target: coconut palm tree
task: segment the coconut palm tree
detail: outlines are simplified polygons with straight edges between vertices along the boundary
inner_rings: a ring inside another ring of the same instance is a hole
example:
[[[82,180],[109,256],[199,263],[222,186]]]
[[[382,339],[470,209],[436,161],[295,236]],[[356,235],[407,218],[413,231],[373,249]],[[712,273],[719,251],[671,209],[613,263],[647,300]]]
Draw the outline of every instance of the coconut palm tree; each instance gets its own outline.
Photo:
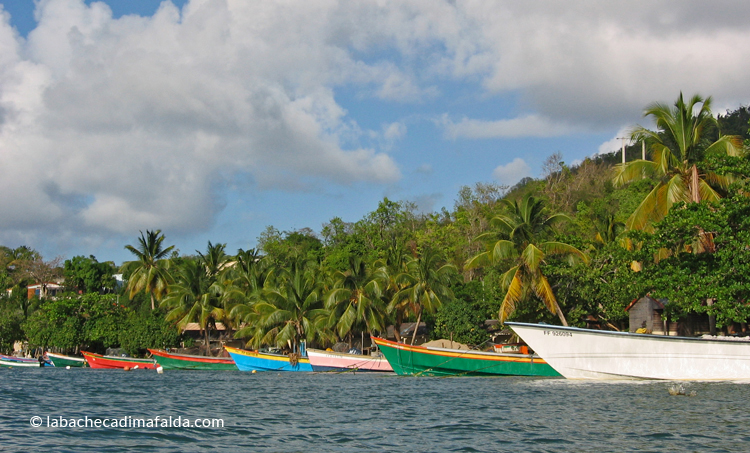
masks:
[[[382,298],[387,283],[380,273],[372,270],[361,257],[353,256],[349,258],[349,265],[347,270],[343,272],[336,272],[334,276],[334,287],[327,293],[325,306],[329,311],[327,327],[334,328],[340,339],[349,334],[358,323],[364,323],[364,328],[370,333],[384,330],[386,306]]]
[[[261,294],[273,272],[269,261],[257,253],[255,249],[247,250],[239,249],[234,258],[235,262],[227,272],[224,291],[222,297],[225,308],[230,311],[230,316],[235,326],[239,326],[242,320],[252,316],[254,304],[261,299]]]
[[[153,231],[147,230],[145,235],[141,231],[141,236],[138,240],[139,244],[137,248],[131,245],[124,246],[138,259],[126,262],[121,267],[121,272],[129,276],[127,286],[130,300],[139,292],[144,290],[150,294],[151,300],[151,310],[155,309],[155,299],[159,301],[167,291],[168,286],[172,279],[167,269],[168,260],[166,258],[175,246],[163,247],[164,236],[160,230]]]
[[[508,209],[508,214],[495,216],[490,221],[490,225],[496,229],[478,236],[476,240],[490,240],[488,250],[477,255],[467,261],[466,266],[472,268],[489,265],[505,264],[506,268],[501,276],[501,282],[506,291],[499,313],[499,318],[502,323],[513,313],[518,305],[534,296],[544,303],[550,311],[558,316],[563,325],[568,325],[551,287],[542,270],[547,256],[558,255],[567,257],[571,260],[579,259],[587,261],[586,255],[575,247],[563,242],[546,240],[556,224],[568,217],[562,214],[547,215],[542,201],[528,194],[521,202],[516,201],[502,200]]]
[[[417,316],[417,320],[410,344],[414,343],[423,312],[433,313],[439,309],[443,302],[453,298],[453,292],[449,289],[450,284],[458,279],[458,272],[455,266],[451,264],[444,264],[444,258],[437,251],[425,248],[419,256],[413,257],[406,262],[405,271],[397,275],[394,280],[402,287],[394,296],[389,306],[390,311],[397,310],[407,312]]]
[[[235,338],[249,338],[248,344],[257,348],[263,345],[271,345],[282,348],[289,345],[294,353],[299,352],[299,345],[303,339],[310,342],[320,339],[324,341],[333,341],[321,327],[318,319],[327,314],[324,308],[324,287],[322,283],[323,277],[317,265],[306,261],[302,258],[295,258],[287,268],[279,269],[279,275],[274,278],[274,283],[263,290],[258,300],[242,319],[246,326],[236,332]]]
[[[393,315],[394,334],[396,338],[397,342],[401,342],[400,331],[400,327],[407,312],[401,309],[394,310],[389,307],[395,296],[400,290],[404,288],[404,282],[397,280],[397,277],[405,271],[409,257],[405,252],[403,247],[399,245],[395,245],[386,249],[384,258],[376,259],[372,265],[373,273],[383,284],[383,288],[380,303],[385,303],[386,307],[386,315]]]
[[[216,326],[216,322],[226,318],[226,313],[222,306],[220,299],[221,295],[221,290],[214,279],[210,278],[206,271],[206,263],[199,259],[187,259],[178,266],[175,273],[175,281],[169,287],[169,292],[159,305],[167,310],[166,321],[176,321],[178,328],[185,329],[189,323],[196,322],[204,333],[207,355],[211,355],[210,348],[210,333]]]
[[[631,134],[631,140],[645,142],[651,152],[652,160],[640,159],[616,166],[614,185],[620,186],[637,179],[648,177],[656,179],[656,185],[635,210],[626,223],[627,228],[652,231],[651,224],[664,218],[671,207],[679,202],[717,201],[732,180],[728,177],[716,174],[703,165],[704,157],[711,154],[741,155],[742,149],[740,139],[734,136],[721,136],[712,143],[708,143],[704,134],[709,126],[719,127],[711,112],[711,97],[704,99],[696,94],[686,103],[681,92],[673,108],[657,102],[645,108],[644,117],[652,116],[657,124],[654,131],[638,126]]]
[[[209,241],[205,254],[196,250],[197,258],[184,261],[177,269],[174,283],[169,286],[169,291],[160,305],[168,309],[166,320],[177,321],[178,327],[184,329],[188,323],[197,322],[204,334],[207,352],[210,356],[210,331],[215,329],[218,322],[222,322],[227,329],[231,327],[230,312],[225,305],[223,295],[227,286],[223,274],[226,269],[231,257],[224,252],[226,244],[213,244]]]

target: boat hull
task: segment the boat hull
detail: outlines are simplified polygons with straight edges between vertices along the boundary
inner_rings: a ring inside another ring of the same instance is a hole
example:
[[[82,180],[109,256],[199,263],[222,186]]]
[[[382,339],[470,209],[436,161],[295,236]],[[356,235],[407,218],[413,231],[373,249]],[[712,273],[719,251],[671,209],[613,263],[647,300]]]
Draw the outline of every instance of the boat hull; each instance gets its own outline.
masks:
[[[334,352],[315,349],[307,349],[307,354],[314,371],[318,372],[323,371],[356,371],[379,372],[392,372],[393,370],[385,356],[378,357]]]
[[[400,375],[447,376],[493,376],[502,375],[559,377],[560,375],[541,358],[535,355],[473,351],[417,346],[413,346],[373,337],[373,341],[377,344],[396,373]]]
[[[37,360],[33,360],[29,361],[23,360],[24,361],[0,358],[0,368],[14,368],[18,367],[35,368],[39,368],[44,366],[44,362],[40,362]]]
[[[84,367],[86,364],[86,360],[83,358],[74,357],[61,354],[47,352],[46,354],[49,359],[55,367],[63,367],[63,368],[68,366],[73,367]]]
[[[140,359],[128,357],[124,357],[106,356],[98,354],[81,351],[89,366],[90,367],[96,369],[123,369],[127,368],[131,369],[135,369],[136,365],[140,369],[153,369],[157,368],[153,359]]]
[[[197,356],[193,355],[171,353],[161,350],[155,350],[149,349],[155,360],[159,366],[166,370],[173,370],[177,369],[188,370],[216,370],[225,371],[238,370],[238,368],[231,358]]]
[[[673,380],[741,380],[750,379],[750,341],[740,341],[669,336],[592,330],[569,327],[520,323],[506,323],[532,348],[567,379],[650,379]]]
[[[284,355],[264,353],[239,349],[226,346],[224,347],[229,353],[240,371],[295,371],[312,372],[313,370],[308,358],[304,357],[299,358],[294,365],[288,356]]]

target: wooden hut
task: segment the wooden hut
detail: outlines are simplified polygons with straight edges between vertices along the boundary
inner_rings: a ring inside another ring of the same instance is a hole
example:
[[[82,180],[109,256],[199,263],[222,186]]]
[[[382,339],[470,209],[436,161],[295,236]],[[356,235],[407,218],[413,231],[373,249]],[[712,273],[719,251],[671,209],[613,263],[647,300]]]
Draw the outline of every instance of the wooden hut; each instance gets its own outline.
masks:
[[[647,295],[638,299],[633,300],[625,309],[629,314],[629,332],[635,332],[641,329],[641,333],[666,334],[665,323],[662,319],[662,315],[667,300],[657,300]]]

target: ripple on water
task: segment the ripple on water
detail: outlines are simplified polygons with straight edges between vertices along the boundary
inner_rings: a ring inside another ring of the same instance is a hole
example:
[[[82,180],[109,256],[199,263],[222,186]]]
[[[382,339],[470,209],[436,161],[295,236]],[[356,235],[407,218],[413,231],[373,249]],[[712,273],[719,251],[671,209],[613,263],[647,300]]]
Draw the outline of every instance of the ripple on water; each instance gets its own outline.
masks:
[[[533,378],[414,378],[389,375],[311,373],[167,372],[161,375],[148,371],[31,369],[0,372],[0,437],[4,451],[54,450],[59,451],[199,451],[206,448],[216,451],[457,451],[464,452],[487,451],[743,451],[750,438],[744,429],[750,421],[743,403],[750,395],[747,383],[690,383],[695,398],[669,396],[668,383],[647,381],[589,382]],[[94,418],[151,417],[215,418],[224,420],[224,429],[170,428],[65,429],[33,428],[28,423],[33,415]]]

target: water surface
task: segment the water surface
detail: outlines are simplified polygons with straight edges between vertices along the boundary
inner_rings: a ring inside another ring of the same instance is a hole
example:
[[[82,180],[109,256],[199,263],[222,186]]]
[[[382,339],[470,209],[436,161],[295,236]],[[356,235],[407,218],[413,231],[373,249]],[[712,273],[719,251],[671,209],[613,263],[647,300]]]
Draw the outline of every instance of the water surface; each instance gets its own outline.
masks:
[[[152,370],[0,369],[0,451],[159,451],[348,452],[352,451],[463,452],[651,451],[656,452],[727,452],[748,451],[750,414],[746,408],[750,390],[747,383],[683,383],[686,392],[696,396],[671,396],[668,390],[674,383],[654,381],[589,382],[549,378],[498,377],[494,378],[457,378],[399,377],[392,374],[264,373],[193,371],[166,371],[161,375]],[[223,419],[224,428],[147,427],[115,428],[58,428],[46,426],[48,419],[94,419],[155,418]],[[29,419],[41,416],[42,426],[32,427]]]

